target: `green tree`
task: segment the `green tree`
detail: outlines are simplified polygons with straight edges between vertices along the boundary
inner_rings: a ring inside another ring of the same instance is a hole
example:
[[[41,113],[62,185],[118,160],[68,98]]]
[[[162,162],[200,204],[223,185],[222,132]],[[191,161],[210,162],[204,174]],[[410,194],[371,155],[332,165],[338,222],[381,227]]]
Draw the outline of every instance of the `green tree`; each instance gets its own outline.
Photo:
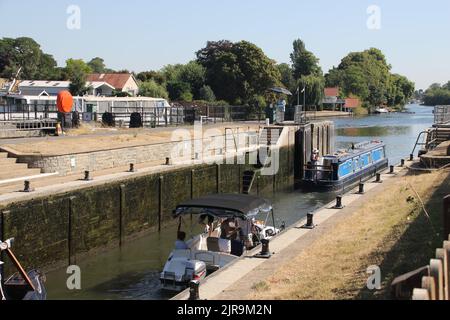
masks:
[[[294,78],[292,69],[287,63],[277,64],[277,68],[280,74],[281,78],[281,82],[285,88],[293,92],[297,89],[297,82]]]
[[[199,99],[202,100],[210,102],[212,102],[216,101],[216,98],[214,93],[211,87],[204,85],[200,90],[200,94]]]
[[[73,96],[80,96],[85,94],[88,89],[86,85],[87,75],[92,72],[91,68],[81,59],[68,59],[66,62],[65,73],[66,77],[71,83],[69,89]]]
[[[156,82],[157,84],[165,86],[167,80],[165,74],[161,71],[145,71],[137,74],[136,78],[141,81],[144,82],[152,80]]]
[[[435,83],[430,86],[423,94],[423,100],[424,104],[429,106],[444,105],[450,105],[450,90],[448,87],[448,82],[446,85],[442,86],[439,84]]]
[[[60,78],[59,70],[56,67],[56,62],[51,55],[43,53],[38,43],[32,39],[27,37],[21,37],[16,39],[10,38],[6,38],[0,39],[0,77],[13,78],[21,67],[20,79],[31,79],[29,80],[46,79],[51,80]]]
[[[107,73],[106,64],[105,66],[104,59],[97,57],[95,58],[94,58],[86,64],[88,64],[88,65],[91,69],[93,73]]]
[[[339,86],[342,93],[346,96],[358,96],[366,105],[375,106],[386,103],[391,106],[405,104],[414,92],[414,83],[410,82],[406,77],[390,74],[391,67],[388,63],[384,55],[379,49],[373,48],[360,52],[353,52],[344,57],[338,67],[331,69],[326,77],[326,86]]]
[[[206,84],[210,86],[218,99],[227,101],[231,103],[236,103],[241,102],[247,105],[254,96],[263,95],[268,88],[280,83],[281,76],[273,60],[269,59],[259,47],[247,41],[242,41],[235,43],[225,40],[215,42],[208,42],[206,47],[197,52],[197,61],[206,69]]]
[[[174,80],[167,82],[167,90],[169,94],[170,99],[176,101],[192,101],[192,97],[193,97],[190,84],[185,82]],[[188,98],[187,100],[185,99]]]
[[[161,98],[168,99],[168,93],[164,86],[162,86],[154,81],[155,80],[148,80],[150,81],[141,82],[139,85],[139,95],[147,97]]]
[[[306,97],[305,95],[306,105],[309,106],[316,105],[316,106],[320,104],[322,99],[325,85],[325,81],[323,76],[317,76],[312,74],[310,75],[301,77],[298,81],[297,87],[301,89],[305,87],[305,91]]]
[[[319,65],[319,59],[311,52],[306,49],[305,43],[302,40],[298,39],[293,42],[293,51],[290,55],[291,59],[294,79],[299,79],[303,76],[308,76],[310,75],[319,76],[323,74],[321,67]]]

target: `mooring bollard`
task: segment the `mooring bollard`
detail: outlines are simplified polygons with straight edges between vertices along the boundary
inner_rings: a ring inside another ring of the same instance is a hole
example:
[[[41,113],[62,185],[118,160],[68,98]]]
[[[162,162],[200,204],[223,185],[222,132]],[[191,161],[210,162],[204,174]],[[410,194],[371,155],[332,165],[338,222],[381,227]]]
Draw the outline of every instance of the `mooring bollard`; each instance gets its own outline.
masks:
[[[358,194],[362,194],[361,195],[365,193],[365,187],[364,183],[360,183],[359,185],[359,189]]]
[[[261,240],[262,248],[261,252],[254,257],[259,258],[267,259],[271,257],[270,248],[269,250],[269,245],[270,241],[266,239],[262,239],[264,240]]]
[[[392,164],[390,167],[390,172],[388,173],[393,174],[394,174],[395,168]]]
[[[414,155],[412,154],[410,154],[410,161],[413,162],[414,160]]]
[[[334,208],[337,209],[343,209],[342,200],[342,196],[337,196],[336,199],[336,204]]]
[[[130,166],[129,172],[132,173],[134,173],[135,172],[135,168],[133,163],[131,163]]]
[[[25,182],[24,180],[24,188],[23,192],[31,192],[35,190],[31,188],[31,184],[30,181],[26,180]]]
[[[195,301],[196,300],[200,300],[199,290],[200,282],[196,280],[194,280],[190,282],[189,289],[190,297],[189,295],[189,300]]]
[[[168,166],[171,165],[171,161],[169,157],[166,157],[166,163],[164,163]]]
[[[85,171],[84,174],[84,181],[91,181],[92,179],[90,175],[90,171]]]
[[[376,181],[374,182],[378,183],[382,183],[381,175],[382,174],[378,173],[376,175]]]
[[[404,167],[405,165],[405,159],[401,159],[401,167]]]
[[[314,223],[314,214],[312,213],[308,213],[307,216],[307,223],[301,228],[306,229],[313,229],[317,226]]]

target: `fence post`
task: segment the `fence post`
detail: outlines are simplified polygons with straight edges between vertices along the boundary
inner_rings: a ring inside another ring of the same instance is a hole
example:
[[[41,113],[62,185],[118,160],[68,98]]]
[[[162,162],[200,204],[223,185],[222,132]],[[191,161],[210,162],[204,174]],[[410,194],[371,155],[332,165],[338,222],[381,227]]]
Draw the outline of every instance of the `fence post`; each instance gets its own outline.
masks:
[[[449,240],[450,230],[450,195],[447,195],[443,200],[443,211],[444,231],[444,241]]]

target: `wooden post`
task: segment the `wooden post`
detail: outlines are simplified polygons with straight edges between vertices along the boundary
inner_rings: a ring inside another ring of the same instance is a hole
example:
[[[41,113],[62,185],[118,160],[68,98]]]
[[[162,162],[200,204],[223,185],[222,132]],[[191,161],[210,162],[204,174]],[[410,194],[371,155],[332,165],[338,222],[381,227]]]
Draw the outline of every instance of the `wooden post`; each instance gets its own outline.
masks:
[[[444,282],[443,265],[442,260],[436,259],[432,259],[430,262],[430,274],[434,279],[436,293],[436,300],[444,300]]]
[[[444,241],[449,240],[450,232],[450,195],[447,195],[443,200],[443,210],[444,230]]]

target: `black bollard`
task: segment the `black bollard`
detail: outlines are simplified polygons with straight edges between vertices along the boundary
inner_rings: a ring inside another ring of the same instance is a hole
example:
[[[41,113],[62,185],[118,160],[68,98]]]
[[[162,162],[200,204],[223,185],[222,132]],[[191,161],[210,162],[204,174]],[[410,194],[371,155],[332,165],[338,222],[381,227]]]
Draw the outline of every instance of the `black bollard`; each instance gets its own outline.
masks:
[[[266,239],[262,239],[264,240],[261,240],[262,248],[261,252],[254,257],[259,258],[267,259],[271,257],[270,248],[269,250],[269,245],[270,241]]]
[[[404,167],[405,165],[405,159],[401,159],[401,165],[399,166]]]
[[[171,162],[169,157],[166,157],[166,163],[165,164],[169,166],[170,164],[171,166]]]
[[[410,154],[410,160],[411,162],[414,161],[414,155],[412,154]]]
[[[31,184],[30,181],[26,180],[28,181],[24,181],[24,188],[23,192],[32,192],[35,190],[31,188]]]
[[[85,171],[84,174],[84,181],[91,181],[92,179],[90,176],[90,171]]]
[[[133,162],[132,164],[131,162],[129,172],[132,173],[136,172]]]
[[[189,294],[190,292],[189,300],[193,301],[200,300],[200,296],[199,291],[200,282],[196,280],[194,280],[190,282],[189,287]]]
[[[365,193],[365,187],[364,183],[360,183],[359,185],[359,189],[358,194],[362,194],[361,195]]]
[[[306,229],[313,229],[317,226],[314,223],[314,214],[312,213],[308,213],[307,216],[307,223],[301,228]]]
[[[334,208],[337,209],[342,209],[344,208],[342,204],[342,196],[337,196],[336,199],[336,204]]]
[[[378,172],[376,175],[376,181],[374,182],[378,183],[382,183],[381,176],[380,172],[379,174]]]
[[[395,168],[392,164],[390,167],[390,174],[394,174]]]

